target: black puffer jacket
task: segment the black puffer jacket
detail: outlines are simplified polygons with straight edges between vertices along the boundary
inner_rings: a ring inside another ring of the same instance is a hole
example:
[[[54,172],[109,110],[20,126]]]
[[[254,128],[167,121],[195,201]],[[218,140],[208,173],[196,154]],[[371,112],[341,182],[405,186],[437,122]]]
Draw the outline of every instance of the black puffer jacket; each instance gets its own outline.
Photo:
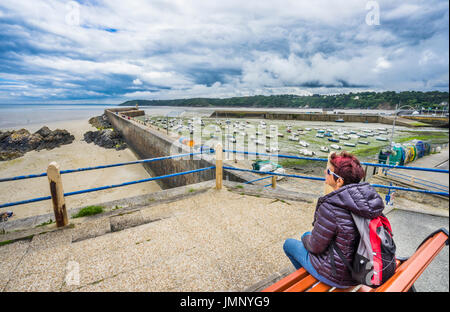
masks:
[[[337,190],[319,198],[316,208],[313,225],[314,227],[310,235],[303,236],[302,241],[305,247],[310,253],[311,263],[320,275],[342,287],[346,287],[356,285],[355,281],[351,278],[351,274],[336,252],[333,250],[336,269],[336,273],[333,277],[329,251],[329,245],[333,239],[351,265],[359,240],[359,233],[351,216],[351,212],[362,217],[371,219],[380,216],[384,208],[384,203],[382,199],[372,186],[368,183],[358,183],[344,186]]]

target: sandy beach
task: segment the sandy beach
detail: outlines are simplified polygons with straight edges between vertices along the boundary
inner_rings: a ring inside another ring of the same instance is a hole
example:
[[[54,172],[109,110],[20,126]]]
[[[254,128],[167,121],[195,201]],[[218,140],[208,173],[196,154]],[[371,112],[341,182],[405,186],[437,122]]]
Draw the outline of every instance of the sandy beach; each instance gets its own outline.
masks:
[[[60,170],[72,169],[118,163],[137,160],[133,152],[128,148],[124,150],[105,149],[92,143],[89,144],[83,141],[83,134],[88,131],[96,131],[94,127],[89,124],[88,119],[63,121],[40,124],[31,124],[21,127],[19,126],[7,129],[19,129],[24,128],[33,133],[45,125],[51,130],[60,129],[65,129],[75,136],[75,140],[70,144],[50,150],[32,151],[27,153],[22,157],[13,160],[0,162],[0,177],[10,177],[47,172],[48,164],[55,160],[60,166]],[[142,179],[151,177],[141,164],[118,167],[66,174],[62,175],[64,192],[69,192]],[[65,198],[67,208],[75,208],[114,200],[126,197],[130,197],[161,190],[160,186],[155,182],[151,181],[143,183],[100,191],[84,194],[70,196]],[[0,187],[0,203],[12,202],[46,196],[50,195],[48,177],[46,177],[7,182],[1,182]],[[52,212],[53,208],[50,200],[4,208],[0,211],[13,211],[15,215],[10,220]]]

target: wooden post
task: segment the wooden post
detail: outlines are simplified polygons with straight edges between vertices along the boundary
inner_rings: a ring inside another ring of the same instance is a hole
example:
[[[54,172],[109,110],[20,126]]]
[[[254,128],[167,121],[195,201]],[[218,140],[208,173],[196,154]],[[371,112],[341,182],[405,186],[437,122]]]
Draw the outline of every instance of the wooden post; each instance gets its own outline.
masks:
[[[222,188],[223,172],[223,151],[222,144],[218,143],[215,148],[216,158],[216,189],[220,190]]]
[[[378,175],[382,175],[383,171],[383,167],[378,167]]]
[[[277,176],[273,175],[275,176],[272,176],[272,188],[274,188],[275,190],[276,186]]]
[[[61,227],[67,225],[68,221],[66,208],[63,189],[62,183],[59,166],[56,162],[51,162],[48,167],[47,174],[50,186],[50,192],[51,194],[56,223],[57,227]]]

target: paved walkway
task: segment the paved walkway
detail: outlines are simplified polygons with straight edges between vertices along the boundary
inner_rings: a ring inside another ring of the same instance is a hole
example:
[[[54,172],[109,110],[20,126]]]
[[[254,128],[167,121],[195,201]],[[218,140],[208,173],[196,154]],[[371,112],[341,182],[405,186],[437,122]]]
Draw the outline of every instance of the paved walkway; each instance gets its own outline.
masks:
[[[141,217],[153,222],[88,239],[75,242],[83,228],[70,229],[34,236],[31,241],[21,241],[0,247],[0,288],[4,291],[236,291],[243,290],[272,274],[286,268],[290,263],[283,251],[282,246],[286,238],[293,237],[300,239],[300,233],[310,230],[314,207],[312,203],[289,201],[243,195],[225,190],[219,191],[213,189],[204,193],[174,202],[140,210]],[[104,219],[97,218],[88,227],[102,231]]]
[[[4,291],[242,291],[250,289],[257,290],[256,285],[271,276],[282,276],[293,269],[282,248],[285,239],[289,237],[300,239],[300,234],[311,229],[315,205],[311,202],[266,198],[244,194],[245,189],[235,188],[231,191],[226,189],[219,191],[213,189],[172,202],[159,204],[126,214],[114,216],[114,222],[104,217],[92,217],[72,228],[36,235],[30,240],[23,240],[0,247],[0,289]],[[425,236],[440,227],[448,227],[448,218],[438,217],[399,210],[394,210],[386,214],[392,223],[399,256],[410,256]],[[447,246],[416,284],[419,291],[448,291],[448,248]],[[144,220],[144,224],[111,233],[110,228],[136,219]],[[412,204],[396,202],[396,208]]]
[[[409,257],[413,254],[422,241],[430,234],[439,228],[443,227],[449,230],[449,217],[441,217],[406,211],[400,210],[394,210],[387,215],[391,223],[394,234],[394,240],[396,244],[398,256]],[[416,290],[423,292],[449,292],[449,248],[447,245],[437,256],[418,279],[415,284]]]

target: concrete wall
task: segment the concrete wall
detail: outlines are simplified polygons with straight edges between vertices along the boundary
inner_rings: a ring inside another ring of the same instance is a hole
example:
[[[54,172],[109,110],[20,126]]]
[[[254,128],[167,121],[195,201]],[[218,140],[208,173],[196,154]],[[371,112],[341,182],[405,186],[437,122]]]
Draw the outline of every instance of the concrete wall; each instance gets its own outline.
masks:
[[[403,117],[408,119],[425,123],[437,127],[448,127],[449,125],[449,119],[448,117],[444,117],[434,116],[436,117],[430,116],[403,116]]]
[[[354,114],[332,114],[316,113],[312,114],[302,113],[269,113],[261,111],[217,111],[210,116],[216,116],[216,112],[218,117],[241,118],[259,118],[266,119],[289,120],[319,121],[333,122],[338,119],[342,119],[346,122],[361,122],[376,123],[380,122],[377,115],[372,115],[362,114],[358,115]]]
[[[126,142],[139,159],[144,159],[167,156],[171,155],[171,148],[175,140],[163,134],[162,133],[123,117],[109,109],[105,113],[113,127],[120,132]],[[203,159],[167,159],[143,164],[145,168],[152,176],[160,176],[207,167],[215,165],[215,162]],[[215,179],[215,169],[157,180],[160,186],[164,189],[187,185]],[[254,175],[235,171],[231,172],[224,171],[224,179],[237,182],[243,182],[258,178]],[[174,154],[190,153],[191,151],[188,147],[183,145],[182,149],[178,149]]]
[[[329,122],[333,122],[338,119],[342,119],[346,122],[377,123],[392,125],[393,123],[393,117],[389,116],[383,116],[372,114],[339,114],[317,113],[268,113],[261,111],[217,111],[210,115],[225,118],[254,118],[263,119],[286,120],[318,121]],[[415,126],[414,122],[409,119],[413,119],[427,123],[428,120],[422,120],[419,118],[411,118],[405,119],[398,116],[396,124],[400,126],[413,127]],[[437,126],[448,125],[448,119],[444,119],[440,118],[438,121],[434,121],[436,127]]]

